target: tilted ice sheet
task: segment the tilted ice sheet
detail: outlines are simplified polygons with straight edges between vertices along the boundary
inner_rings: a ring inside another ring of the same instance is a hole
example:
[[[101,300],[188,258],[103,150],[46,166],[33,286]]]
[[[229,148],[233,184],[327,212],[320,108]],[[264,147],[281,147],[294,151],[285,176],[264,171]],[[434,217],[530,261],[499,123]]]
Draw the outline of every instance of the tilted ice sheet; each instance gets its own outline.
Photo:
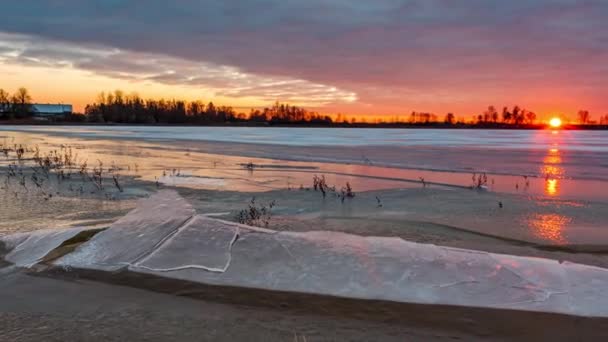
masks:
[[[595,267],[566,263],[543,259],[503,255],[413,243],[398,238],[364,237],[332,232],[289,233],[285,232],[270,233],[242,228],[236,241],[231,247],[231,262],[224,272],[210,272],[199,266],[210,265],[207,256],[195,261],[192,254],[180,265],[178,248],[160,249],[154,254],[155,261],[161,264],[163,259],[170,259],[175,270],[152,270],[147,264],[130,266],[130,270],[208,284],[225,285],[320,294],[365,299],[377,299],[404,302],[514,309],[552,312],[590,316],[608,316],[608,270]],[[181,250],[205,248],[198,240],[187,238],[178,245]],[[220,223],[209,232],[199,231],[207,238],[210,234],[223,241],[221,245],[225,247],[226,235],[216,228],[226,226]],[[217,253],[223,256],[227,248],[222,248]]]
[[[24,240],[22,236],[16,235],[17,239],[12,241],[22,241],[12,249],[5,257],[6,260],[20,267],[31,267],[37,263],[50,252],[58,247],[64,242],[74,237],[81,232],[88,228],[73,228],[64,230],[41,230],[28,233]]]
[[[163,190],[146,199],[141,200],[135,209],[119,220],[112,224],[110,228],[96,235],[92,239],[78,247],[73,253],[69,254],[58,260],[55,264],[67,266],[87,268],[95,268],[107,270],[115,270],[136,262],[150,253],[164,240],[173,234],[193,216],[195,212],[191,205],[174,191],[170,190]]]
[[[97,235],[74,252],[58,261],[57,265],[103,270],[113,270],[129,265],[130,271],[201,283],[309,293],[365,299],[377,299],[411,303],[454,305],[525,310],[608,317],[608,269],[537,258],[512,256],[414,243],[391,237],[365,237],[335,232],[277,232],[235,224],[202,216],[191,217],[193,210],[175,192],[162,192],[141,203],[140,207],[105,231]]]
[[[147,257],[139,262],[136,266],[155,271],[165,272],[182,268],[195,268],[215,272],[223,272],[229,267],[231,259],[231,249],[238,236],[239,229],[236,225],[225,223],[203,216],[196,216],[179,230],[176,234],[166,241]]]
[[[13,250],[16,247],[24,241],[30,236],[30,233],[15,233],[17,234],[13,234],[0,237],[0,241],[4,246],[5,249],[9,251]]]

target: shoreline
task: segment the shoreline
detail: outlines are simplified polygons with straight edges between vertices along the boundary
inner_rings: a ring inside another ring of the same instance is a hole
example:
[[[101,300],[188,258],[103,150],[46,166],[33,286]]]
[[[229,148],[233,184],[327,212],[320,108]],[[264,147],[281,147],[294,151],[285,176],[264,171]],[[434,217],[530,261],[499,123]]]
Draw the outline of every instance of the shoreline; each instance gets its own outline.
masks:
[[[254,122],[232,123],[190,124],[185,123],[181,124],[157,123],[96,123],[92,122],[50,121],[32,120],[23,122],[15,121],[0,121],[0,125],[30,126],[102,126],[115,127],[124,126],[135,127],[139,126],[146,127],[244,127],[267,128],[273,127],[282,128],[349,128],[390,129],[438,129],[469,130],[545,130],[552,129],[546,124],[521,125],[503,124],[486,124],[482,125],[472,124],[445,124],[440,122],[427,124],[390,123],[380,124],[351,123],[343,124],[339,123],[329,124],[319,124],[303,123],[305,124],[273,123],[266,122],[258,123]],[[608,130],[608,125],[602,125],[598,124],[594,125],[567,124],[559,128],[559,130],[582,131],[597,131]]]

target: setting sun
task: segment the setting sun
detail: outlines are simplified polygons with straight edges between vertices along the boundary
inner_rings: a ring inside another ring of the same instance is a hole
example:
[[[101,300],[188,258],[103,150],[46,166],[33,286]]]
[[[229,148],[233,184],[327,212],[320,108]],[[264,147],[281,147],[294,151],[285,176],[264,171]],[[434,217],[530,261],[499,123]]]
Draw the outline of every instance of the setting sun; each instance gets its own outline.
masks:
[[[554,128],[558,128],[562,126],[562,120],[560,118],[554,117],[556,118],[552,118],[549,122],[549,125]]]

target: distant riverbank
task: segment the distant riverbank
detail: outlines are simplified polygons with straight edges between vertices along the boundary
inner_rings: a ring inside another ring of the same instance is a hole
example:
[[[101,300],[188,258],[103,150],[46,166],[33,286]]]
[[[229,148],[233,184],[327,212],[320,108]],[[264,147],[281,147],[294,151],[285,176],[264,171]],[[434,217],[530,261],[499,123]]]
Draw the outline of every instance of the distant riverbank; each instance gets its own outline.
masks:
[[[427,123],[309,123],[311,122],[299,123],[261,122],[253,122],[249,121],[243,122],[207,123],[118,123],[107,122],[105,123],[81,121],[78,119],[62,120],[64,119],[47,120],[24,119],[20,120],[8,120],[0,121],[0,126],[6,125],[25,126],[35,125],[36,126],[102,126],[111,127],[116,126],[167,127],[283,127],[287,128],[291,127],[298,128],[369,128],[392,129],[470,129],[493,130],[542,130],[551,129],[545,124],[523,124],[519,125],[499,123],[469,124],[449,124],[437,122]],[[608,130],[608,125],[590,125],[566,124],[559,130]]]

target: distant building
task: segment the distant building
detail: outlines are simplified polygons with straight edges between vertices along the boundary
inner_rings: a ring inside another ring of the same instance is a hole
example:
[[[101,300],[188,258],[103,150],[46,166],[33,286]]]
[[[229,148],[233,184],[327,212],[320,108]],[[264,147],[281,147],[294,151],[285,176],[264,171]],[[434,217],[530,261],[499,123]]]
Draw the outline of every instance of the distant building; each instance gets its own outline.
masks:
[[[41,118],[47,118],[67,115],[72,113],[72,109],[73,111],[72,105],[68,104],[33,104],[31,108],[32,108],[33,116]]]

